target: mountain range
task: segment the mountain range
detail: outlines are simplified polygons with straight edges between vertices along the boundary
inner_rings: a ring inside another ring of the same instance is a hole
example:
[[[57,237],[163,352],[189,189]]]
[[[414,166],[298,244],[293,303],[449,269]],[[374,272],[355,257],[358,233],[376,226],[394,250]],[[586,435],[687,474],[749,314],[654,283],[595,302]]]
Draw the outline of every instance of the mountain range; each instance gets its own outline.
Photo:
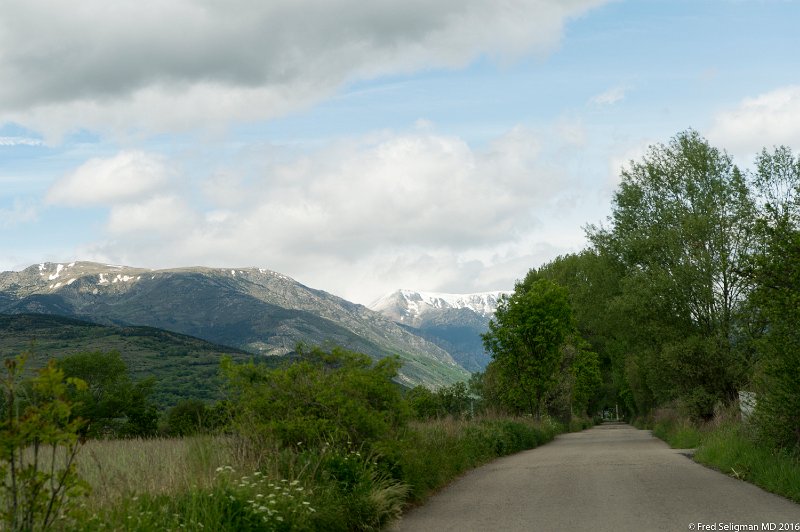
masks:
[[[309,288],[282,274],[259,268],[217,268],[195,267],[156,270],[90,262],[43,263],[18,271],[0,273],[0,314],[47,314],[70,317],[106,325],[156,327],[262,355],[279,356],[292,353],[299,342],[311,345],[337,345],[367,354],[377,359],[390,355],[398,355],[403,363],[398,380],[407,385],[421,384],[436,387],[465,379],[470,375],[447,350],[401,321],[397,323],[384,315],[320,290]]]
[[[407,330],[435,344],[449,352],[458,363],[470,372],[483,371],[491,358],[485,350],[480,336],[488,330],[489,320],[493,317],[502,296],[511,292],[498,291],[469,294],[457,294],[426,292],[410,290],[397,290],[378,299],[368,307],[382,314]]]

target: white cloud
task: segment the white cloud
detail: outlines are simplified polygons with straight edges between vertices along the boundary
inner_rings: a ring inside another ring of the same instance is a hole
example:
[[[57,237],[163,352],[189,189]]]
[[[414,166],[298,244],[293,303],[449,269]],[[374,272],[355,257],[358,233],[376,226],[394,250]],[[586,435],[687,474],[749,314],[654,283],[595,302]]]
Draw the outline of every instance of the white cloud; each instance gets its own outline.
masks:
[[[110,233],[117,236],[123,236],[134,239],[134,243],[141,240],[148,240],[156,237],[169,239],[178,237],[183,232],[191,229],[195,224],[197,216],[187,204],[181,199],[172,195],[161,196],[159,195],[137,203],[124,204],[114,206],[111,210],[107,226]]]
[[[10,147],[17,146],[40,146],[44,143],[39,139],[32,138],[26,137],[18,137],[0,136],[0,146]]]
[[[10,208],[0,208],[0,228],[8,229],[27,222],[35,221],[38,217],[38,210],[35,205],[15,197]]]
[[[615,147],[609,160],[608,173],[609,177],[608,182],[609,186],[615,188],[620,184],[622,171],[631,169],[631,162],[638,163],[647,155],[651,147],[666,141],[656,141],[649,139],[640,138],[630,140]]]
[[[608,106],[613,105],[621,101],[625,98],[627,92],[627,88],[622,86],[617,86],[594,96],[590,99],[590,103],[599,106]]]
[[[159,157],[139,151],[123,151],[110,158],[93,158],[52,185],[47,194],[46,199],[47,203],[74,206],[108,204],[131,200],[142,197],[160,188],[167,182],[170,172]]]
[[[585,191],[556,156],[563,146],[550,144],[559,137],[516,127],[481,150],[473,148],[461,139],[421,129],[405,134],[381,133],[337,142],[316,151],[289,158],[267,153],[261,165],[241,164],[259,169],[259,175],[245,175],[239,168],[210,169],[206,182],[197,186],[202,195],[202,208],[172,194],[157,193],[143,199],[113,206],[107,225],[109,241],[88,248],[82,255],[117,262],[158,267],[197,264],[216,266],[245,265],[262,266],[291,275],[301,281],[367,304],[391,285],[443,290],[508,288],[546,253],[533,250],[576,251],[575,233],[579,234],[587,212],[576,198]],[[556,228],[542,229],[543,219]]]
[[[197,0],[152,1],[120,0],[111,5],[100,0],[86,0],[76,5],[52,0],[6,0],[0,20],[0,79],[15,81],[0,86],[0,121],[12,121],[42,131],[52,138],[78,127],[129,132],[190,129],[194,126],[270,118],[328,96],[342,84],[352,80],[412,72],[422,68],[459,68],[479,56],[509,59],[532,53],[545,54],[559,44],[565,22],[608,0],[455,0],[427,1],[295,0],[212,2]]]
[[[750,98],[745,99],[735,108],[719,113],[715,118],[708,134],[711,141],[736,155],[738,163],[746,165],[752,162],[753,155],[765,147],[769,149],[774,145],[787,145],[796,149],[800,146],[800,86],[787,86]]]

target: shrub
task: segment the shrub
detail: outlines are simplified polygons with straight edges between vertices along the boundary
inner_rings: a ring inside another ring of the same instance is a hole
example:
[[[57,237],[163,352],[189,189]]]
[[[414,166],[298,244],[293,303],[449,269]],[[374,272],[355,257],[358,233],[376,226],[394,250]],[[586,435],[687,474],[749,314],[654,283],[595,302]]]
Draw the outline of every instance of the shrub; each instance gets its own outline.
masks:
[[[64,379],[64,374],[52,361],[27,383],[20,381],[26,357],[5,360],[6,374],[2,380],[2,413],[0,417],[0,493],[3,502],[0,511],[1,528],[12,530],[42,530],[52,528],[57,518],[67,518],[72,502],[86,494],[89,488],[77,475],[74,462],[81,445],[77,434],[83,422],[71,418],[73,406],[67,399],[68,389],[86,389],[86,384],[79,379]]]
[[[301,359],[284,368],[272,369],[254,364],[236,365],[229,359],[223,362],[223,369],[231,388],[237,417],[235,423],[245,436],[260,438],[273,438],[284,446],[319,445],[332,441],[348,441],[354,445],[369,444],[404,424],[409,414],[398,388],[391,379],[396,376],[399,365],[397,358],[386,358],[374,363],[368,356],[336,348],[329,353],[316,348],[307,353],[301,350]]]

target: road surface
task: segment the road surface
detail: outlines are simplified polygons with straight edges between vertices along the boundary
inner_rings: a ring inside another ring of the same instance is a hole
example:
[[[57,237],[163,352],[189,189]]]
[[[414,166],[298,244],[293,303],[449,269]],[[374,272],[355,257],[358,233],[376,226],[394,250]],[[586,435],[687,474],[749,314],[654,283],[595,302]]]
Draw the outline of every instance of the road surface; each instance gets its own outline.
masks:
[[[800,532],[800,505],[695,463],[681,451],[672,449],[649,433],[624,424],[605,424],[582,432],[562,435],[550,444],[496,460],[461,477],[422,506],[408,512],[392,529],[396,531],[588,531],[774,530]]]

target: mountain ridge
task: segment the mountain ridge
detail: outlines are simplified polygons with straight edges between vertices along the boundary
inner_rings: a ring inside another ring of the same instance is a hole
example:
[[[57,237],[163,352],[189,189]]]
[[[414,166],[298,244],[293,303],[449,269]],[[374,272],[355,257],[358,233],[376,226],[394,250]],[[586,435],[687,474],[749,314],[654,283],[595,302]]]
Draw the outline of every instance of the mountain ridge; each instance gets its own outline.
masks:
[[[469,375],[447,351],[361,305],[301,284],[287,276],[264,268],[212,268],[199,266],[163,269],[152,269],[82,261],[67,263],[40,263],[16,272],[3,272],[0,276],[0,312],[13,313],[31,312],[69,316],[114,325],[143,325],[157,327],[266,355],[281,355],[291,352],[299,341],[313,345],[329,343],[366,353],[376,358],[397,354],[404,363],[398,379],[408,385],[423,384],[435,387],[464,379]]]
[[[461,366],[472,372],[484,370],[490,359],[484,348],[481,335],[487,331],[489,322],[494,314],[503,295],[511,295],[510,291],[492,291],[462,294],[432,292],[400,289],[380,297],[371,304],[370,308],[392,320],[407,330],[436,344],[449,352]]]

